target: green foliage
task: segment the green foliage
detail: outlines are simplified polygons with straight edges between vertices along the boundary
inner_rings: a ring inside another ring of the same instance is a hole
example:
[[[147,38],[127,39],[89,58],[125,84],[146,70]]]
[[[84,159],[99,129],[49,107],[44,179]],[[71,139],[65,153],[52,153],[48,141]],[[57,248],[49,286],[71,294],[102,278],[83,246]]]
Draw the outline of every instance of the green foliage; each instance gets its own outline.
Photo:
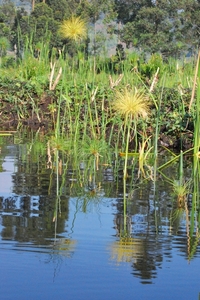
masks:
[[[23,9],[16,9],[11,0],[3,2],[0,8],[0,36],[8,38],[12,46],[17,45],[18,49],[18,54],[23,53],[24,46],[27,37],[32,40],[32,49],[39,42],[50,40],[50,44],[51,48],[55,47],[59,50],[63,48],[63,42],[57,33],[59,27],[63,20],[69,19],[73,15],[78,16],[91,24],[90,36],[90,48],[92,54],[102,53],[106,51],[106,29],[110,36],[117,33],[118,42],[125,42],[128,47],[133,47],[138,50],[150,53],[162,53],[166,58],[170,56],[179,57],[187,51],[195,52],[199,44],[200,9],[200,5],[199,1],[192,0],[188,1],[154,1],[144,0],[140,1],[110,0],[94,0],[90,1],[84,0],[80,1],[68,0],[70,1],[61,0],[31,1],[34,8],[29,16]],[[67,42],[67,48],[74,48],[73,42]],[[88,42],[82,47],[88,52]],[[124,68],[116,65],[118,72]],[[99,30],[99,24],[104,25],[103,29]]]
[[[15,15],[15,6],[13,2],[9,0],[5,0],[5,2],[4,0],[1,6],[0,4],[0,23],[5,23],[5,24],[10,26],[14,23]]]
[[[5,100],[13,105],[14,112],[18,111],[18,119],[27,118],[31,109],[37,116],[38,120],[42,120],[42,108],[47,109],[47,114],[53,119],[54,127],[57,123],[58,135],[64,136],[66,134],[76,140],[87,135],[95,141],[101,143],[103,139],[107,139],[109,145],[121,145],[123,150],[125,143],[126,127],[124,131],[122,119],[116,118],[111,105],[116,89],[123,91],[135,87],[145,89],[150,99],[155,99],[151,106],[151,118],[144,124],[140,118],[137,124],[137,132],[135,132],[135,139],[148,138],[148,134],[154,134],[157,118],[160,135],[169,135],[173,136],[169,144],[174,146],[174,140],[192,129],[191,125],[195,114],[194,110],[188,115],[188,100],[190,96],[190,90],[192,81],[193,67],[192,62],[188,63],[167,59],[160,53],[165,50],[161,46],[161,42],[170,47],[165,35],[170,28],[164,19],[168,16],[166,11],[162,11],[160,1],[158,7],[144,7],[145,1],[141,1],[138,7],[131,5],[131,1],[122,2],[132,8],[136,12],[140,9],[141,23],[136,25],[138,14],[132,14],[125,24],[130,41],[137,48],[142,46],[142,38],[146,37],[146,51],[154,49],[155,40],[158,39],[158,45],[162,48],[150,55],[135,49],[131,52],[125,49],[121,42],[117,45],[115,54],[111,58],[100,56],[98,51],[106,41],[106,37],[98,34],[98,18],[107,6],[105,1],[99,2],[99,7],[95,8],[97,1],[72,1],[59,3],[52,0],[45,3],[36,3],[35,8],[29,16],[21,11],[17,13],[13,29],[15,33],[15,41],[18,51],[21,55],[20,59],[14,57],[10,59],[6,56],[2,59],[1,76],[10,76],[14,83],[9,93],[10,85],[4,82],[6,89]],[[93,53],[93,57],[87,48],[87,43],[72,43],[69,38],[61,40],[57,30],[62,22],[61,17],[72,16],[71,11],[77,15],[84,16],[89,20],[95,23],[94,32]],[[46,104],[42,96],[48,92],[51,67],[55,63],[56,67],[52,82],[55,82],[58,71],[62,68],[62,73],[54,91]],[[59,15],[60,4],[68,5],[73,3],[71,10]],[[152,95],[149,89],[159,68]],[[159,118],[157,112],[160,96],[162,100]],[[177,40],[180,50],[184,45],[184,41]],[[166,29],[163,33],[164,37],[160,37],[165,22]],[[89,9],[83,13],[84,4]],[[152,26],[157,20],[157,30]],[[133,135],[133,129],[129,128],[129,133]],[[59,14],[55,17],[56,8]],[[15,83],[16,77],[20,82]],[[7,50],[4,46],[4,55]],[[138,28],[138,34],[134,29]],[[176,15],[175,11],[172,17]]]
[[[170,56],[179,57],[185,50],[196,49],[199,43],[199,32],[200,6],[199,1],[192,0],[190,1],[180,1],[176,2],[172,1],[150,1],[146,0],[138,1],[121,1],[116,0],[115,2],[118,15],[118,21],[125,25],[119,32],[123,41],[129,46],[133,46],[150,53],[159,52],[163,53],[166,57]]]
[[[4,56],[1,61],[1,67],[8,70],[8,69],[13,68],[17,67],[16,66],[16,62],[15,57]]]
[[[185,96],[181,95],[178,89],[174,88],[165,88],[157,88],[154,92],[154,96],[155,100],[159,102],[162,96],[162,101],[160,107],[160,114],[158,119],[156,120],[160,129],[160,138],[164,144],[170,146],[187,148],[191,146],[192,142],[190,132],[193,131],[193,121],[194,113],[188,113],[188,105],[191,95],[191,90],[185,90]],[[152,110],[153,119],[157,118],[156,110]],[[154,121],[150,126],[154,128],[156,125]],[[186,134],[189,133],[189,135]]]
[[[31,14],[32,17],[37,19],[41,17],[42,16],[46,18],[46,19],[51,18],[49,19],[53,18],[53,10],[45,3],[40,3],[36,5],[33,12]]]
[[[164,71],[164,66],[162,56],[159,54],[156,53],[151,55],[147,63],[143,62],[139,65],[140,70],[141,74],[143,77],[152,78],[153,74],[154,76],[159,67],[159,75],[162,75]]]
[[[14,23],[15,15],[15,7],[11,0],[7,0],[9,1],[4,1],[2,5],[0,5],[0,38],[4,38],[8,39],[8,43],[10,44],[10,42],[12,39],[12,27]],[[1,55],[2,57],[2,54]]]
[[[2,57],[6,55],[6,51],[7,51],[10,45],[9,40],[5,37],[0,37],[0,57]]]
[[[32,80],[34,79],[40,82],[40,84],[48,83],[47,82],[47,80],[46,75],[49,70],[49,65],[48,67],[45,63],[45,61],[37,61],[39,60],[35,58],[30,55],[27,55],[25,59],[22,62],[22,63],[19,68],[19,74],[20,74],[22,79],[28,81],[31,79]]]
[[[39,43],[41,43],[49,45],[50,50],[56,45],[58,48],[61,42],[57,36],[58,23],[53,17],[53,12],[51,8],[47,4],[43,3],[35,4],[35,10],[28,16],[20,16],[17,23],[17,27],[15,29],[15,36],[16,44],[19,45],[18,52],[23,52],[25,48],[31,50],[32,52],[37,51],[36,46]]]
[[[73,12],[73,9],[74,8],[70,9],[71,5],[70,6],[70,1],[60,0],[61,1],[51,0],[46,0],[46,4],[51,8],[53,15],[54,20],[61,22],[62,21],[66,18],[69,18]]]

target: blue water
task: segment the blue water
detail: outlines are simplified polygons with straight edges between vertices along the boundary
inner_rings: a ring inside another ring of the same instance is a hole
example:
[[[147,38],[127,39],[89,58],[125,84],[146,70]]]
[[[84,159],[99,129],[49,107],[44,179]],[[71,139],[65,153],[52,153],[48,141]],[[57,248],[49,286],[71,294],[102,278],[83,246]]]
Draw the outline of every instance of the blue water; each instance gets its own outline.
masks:
[[[144,190],[136,190],[128,206],[129,213],[127,219],[131,241],[129,245],[120,244],[120,223],[123,218],[121,193],[117,198],[114,181],[109,183],[111,192],[108,196],[102,184],[101,192],[88,200],[85,210],[84,205],[84,197],[62,194],[61,216],[57,223],[53,218],[53,204],[56,198],[46,193],[45,184],[40,182],[48,173],[41,175],[40,180],[36,181],[35,174],[30,173],[30,168],[23,169],[22,165],[28,161],[19,161],[19,146],[10,146],[2,149],[3,170],[0,174],[0,259],[1,263],[0,272],[0,299],[60,299],[102,300],[109,299],[171,299],[199,299],[200,285],[199,281],[200,265],[200,254],[198,244],[190,261],[187,254],[195,244],[190,244],[185,211],[178,221],[172,225],[169,213],[172,209],[168,202],[170,197],[165,186],[161,185],[158,189],[156,203],[152,199],[152,183],[146,184]],[[23,182],[27,184],[29,176],[35,179],[29,182],[30,189],[26,186],[21,186]],[[38,194],[29,191],[35,191],[38,185]],[[199,233],[195,231],[194,235]]]

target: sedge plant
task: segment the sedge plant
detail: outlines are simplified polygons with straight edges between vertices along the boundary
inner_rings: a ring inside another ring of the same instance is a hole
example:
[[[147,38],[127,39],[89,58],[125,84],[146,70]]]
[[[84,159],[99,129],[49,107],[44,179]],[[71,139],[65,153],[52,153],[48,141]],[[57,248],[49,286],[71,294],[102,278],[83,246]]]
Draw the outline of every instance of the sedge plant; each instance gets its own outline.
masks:
[[[199,200],[200,192],[199,188],[200,172],[200,163],[199,159],[200,155],[200,52],[199,50],[196,66],[196,68],[194,80],[194,85],[192,93],[191,102],[191,106],[194,99],[195,91],[196,93],[196,117],[194,121],[194,134],[193,141],[194,145],[193,156],[193,177],[192,175],[193,183],[192,206],[191,217],[192,223],[191,225],[193,228],[195,219],[195,215],[197,215],[197,211],[199,210]]]
[[[78,44],[79,46],[81,40],[84,40],[87,36],[87,24],[85,20],[78,16],[73,16],[72,14],[71,18],[68,19],[63,21],[60,26],[58,31],[60,35],[63,39],[67,39],[74,43],[74,48],[77,49],[78,49]],[[74,68],[74,58],[73,60],[73,70]]]
[[[149,107],[150,103],[144,92],[135,88],[130,90],[126,87],[122,92],[118,91],[116,93],[116,97],[113,103],[113,107],[115,111],[123,117],[124,117],[124,132],[126,132],[127,130],[126,141],[125,156],[124,175],[124,179],[126,179],[127,175],[127,162],[129,149],[129,145],[131,126],[134,125],[134,138],[137,139],[137,122],[139,118],[145,119],[148,115],[149,111]]]
[[[65,38],[76,41],[76,42],[81,39],[86,37],[87,35],[87,28],[85,20],[84,20],[79,17],[71,16],[71,18],[67,20],[64,20],[60,26],[59,32],[62,37]]]
[[[121,115],[122,118],[124,118],[124,132],[127,133],[126,137],[125,160],[123,173],[124,173],[123,179],[124,193],[124,226],[126,226],[126,188],[127,168],[128,158],[129,146],[131,127],[134,123],[134,137],[136,140],[136,148],[137,146],[137,122],[139,118],[145,119],[148,115],[149,109],[149,105],[150,103],[144,92],[135,88],[136,89],[130,89],[126,88],[122,91],[116,91],[116,97],[113,103],[113,107],[116,112]]]

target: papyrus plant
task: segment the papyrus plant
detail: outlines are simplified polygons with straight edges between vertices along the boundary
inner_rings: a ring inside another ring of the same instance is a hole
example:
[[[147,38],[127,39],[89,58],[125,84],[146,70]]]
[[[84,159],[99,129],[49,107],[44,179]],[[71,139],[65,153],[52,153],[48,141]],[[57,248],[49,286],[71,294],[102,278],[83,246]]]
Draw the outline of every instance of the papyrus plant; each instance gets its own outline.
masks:
[[[123,179],[124,201],[124,228],[126,225],[126,187],[127,169],[128,155],[129,149],[129,145],[131,126],[135,126],[133,132],[134,136],[133,138],[137,137],[137,123],[140,118],[145,119],[148,115],[150,102],[149,101],[143,90],[125,88],[124,90],[116,92],[114,101],[113,102],[113,107],[117,114],[119,114],[124,120],[124,135],[126,135],[126,139],[125,160],[123,173],[124,173]],[[136,140],[136,148],[137,146],[137,139]]]
[[[87,34],[87,26],[85,20],[84,20],[79,17],[72,16],[70,19],[66,20],[64,20],[60,26],[59,31],[60,35],[64,38],[69,38],[67,39],[73,40],[77,42],[78,40],[86,38]]]
[[[136,138],[137,134],[137,124],[138,120],[142,118],[143,119],[147,118],[149,112],[150,102],[145,94],[143,90],[135,89],[137,88],[131,89],[125,88],[124,90],[116,92],[114,101],[113,102],[113,107],[117,114],[119,114],[123,119],[124,117],[124,133],[126,133],[126,143],[124,173],[124,178],[126,178],[127,174],[127,163],[129,144],[130,136],[130,132],[132,125],[134,128],[133,132],[134,134],[134,138]]]

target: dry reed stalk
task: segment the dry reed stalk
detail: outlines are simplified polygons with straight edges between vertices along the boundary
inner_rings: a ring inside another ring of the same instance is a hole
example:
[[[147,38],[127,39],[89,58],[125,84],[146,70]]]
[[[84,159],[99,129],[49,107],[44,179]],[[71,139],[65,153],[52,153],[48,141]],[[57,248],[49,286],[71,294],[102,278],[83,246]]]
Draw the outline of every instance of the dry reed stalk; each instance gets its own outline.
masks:
[[[159,66],[155,74],[152,82],[149,90],[151,92],[153,92],[155,86],[158,81],[158,80]]]
[[[192,91],[191,98],[189,106],[189,113],[194,99],[196,86],[197,84],[198,71],[199,67],[200,56],[200,52],[199,50],[196,66],[194,80],[193,87]]]
[[[49,81],[49,90],[53,91],[53,89],[54,91],[59,81],[62,74],[62,67],[60,67],[60,68],[57,75],[55,80],[53,84],[53,79],[55,71],[55,67],[56,63],[53,64],[53,66],[51,61],[50,65],[51,71]]]
[[[91,98],[91,102],[94,102],[98,89],[98,87],[96,87],[96,88],[92,93]]]
[[[47,169],[52,169],[52,159],[50,145],[50,141],[48,141],[47,144],[47,155],[48,159],[47,164]]]
[[[111,76],[110,74],[109,76],[110,88],[112,89],[117,86],[118,86],[118,85],[122,79],[123,78],[123,74],[120,74],[117,80],[114,81]]]

